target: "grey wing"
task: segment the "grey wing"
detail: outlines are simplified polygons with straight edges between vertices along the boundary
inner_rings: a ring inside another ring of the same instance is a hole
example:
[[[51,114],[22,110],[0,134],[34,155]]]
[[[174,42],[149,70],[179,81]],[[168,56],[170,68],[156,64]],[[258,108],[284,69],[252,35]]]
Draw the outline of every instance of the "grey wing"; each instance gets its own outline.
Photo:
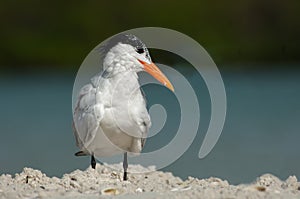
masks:
[[[82,151],[88,152],[87,148],[91,143],[95,137],[97,132],[100,125],[100,122],[103,117],[104,113],[104,109],[102,103],[97,103],[96,96],[97,89],[90,84],[85,85],[80,91],[75,109],[73,113],[73,123],[74,133],[76,140],[77,145]]]

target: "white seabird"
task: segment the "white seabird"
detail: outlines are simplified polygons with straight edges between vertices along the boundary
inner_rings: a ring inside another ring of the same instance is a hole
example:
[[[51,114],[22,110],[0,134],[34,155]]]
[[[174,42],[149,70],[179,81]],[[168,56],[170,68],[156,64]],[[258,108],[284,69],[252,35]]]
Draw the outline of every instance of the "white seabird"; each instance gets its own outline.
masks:
[[[148,131],[151,125],[150,117],[146,108],[146,103],[139,84],[137,72],[145,71],[171,90],[174,91],[173,86],[167,78],[151,60],[149,53],[145,45],[136,36],[129,34],[121,34],[116,36],[112,39],[101,49],[104,54],[103,64],[103,68],[99,75],[92,78],[90,83],[81,88],[73,114],[73,126],[77,145],[81,150],[75,154],[76,156],[91,155],[91,166],[95,169],[96,164],[95,157],[105,157],[123,153],[124,155],[123,165],[124,171],[123,179],[127,181],[127,152],[135,154],[139,154],[143,148]]]

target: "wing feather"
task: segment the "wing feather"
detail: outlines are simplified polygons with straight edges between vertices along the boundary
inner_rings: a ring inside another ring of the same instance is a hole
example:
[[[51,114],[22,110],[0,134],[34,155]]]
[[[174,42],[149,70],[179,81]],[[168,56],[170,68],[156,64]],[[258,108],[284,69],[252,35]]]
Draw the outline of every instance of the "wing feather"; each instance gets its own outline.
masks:
[[[100,125],[100,121],[102,120],[104,113],[104,107],[102,103],[97,103],[96,94],[96,88],[91,85],[93,84],[88,84],[80,90],[78,99],[76,107],[73,114],[73,120],[75,130],[74,132],[76,139],[77,146],[82,150],[86,150],[91,143],[95,137]]]

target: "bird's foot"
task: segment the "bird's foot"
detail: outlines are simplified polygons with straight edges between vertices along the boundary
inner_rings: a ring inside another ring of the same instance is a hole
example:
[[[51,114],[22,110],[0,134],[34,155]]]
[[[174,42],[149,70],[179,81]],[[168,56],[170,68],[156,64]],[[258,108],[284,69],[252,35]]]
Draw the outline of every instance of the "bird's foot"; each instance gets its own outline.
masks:
[[[125,171],[123,176],[123,180],[126,181],[128,180],[127,173],[127,171]]]
[[[96,169],[96,161],[93,155],[91,157],[91,167],[94,169]]]

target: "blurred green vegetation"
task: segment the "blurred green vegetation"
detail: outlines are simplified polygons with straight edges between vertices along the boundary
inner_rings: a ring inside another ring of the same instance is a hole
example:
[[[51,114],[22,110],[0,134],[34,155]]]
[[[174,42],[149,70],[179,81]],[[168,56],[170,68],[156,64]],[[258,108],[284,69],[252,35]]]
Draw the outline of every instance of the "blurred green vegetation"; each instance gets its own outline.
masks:
[[[299,36],[300,32],[300,0],[229,0],[225,1],[191,0],[180,1],[168,0],[160,0],[145,1],[141,0],[105,1],[94,1],[90,0],[82,1],[51,1],[47,0],[41,1],[36,0],[16,1],[1,0],[0,5],[0,23],[1,27],[0,36],[0,65],[1,69],[18,68],[54,67],[66,69],[77,69],[89,51],[106,38],[121,31],[134,28],[148,26],[156,26],[174,29],[190,36],[199,42],[210,54],[218,64],[263,63],[267,64],[280,63],[292,63],[299,62],[300,42]]]

